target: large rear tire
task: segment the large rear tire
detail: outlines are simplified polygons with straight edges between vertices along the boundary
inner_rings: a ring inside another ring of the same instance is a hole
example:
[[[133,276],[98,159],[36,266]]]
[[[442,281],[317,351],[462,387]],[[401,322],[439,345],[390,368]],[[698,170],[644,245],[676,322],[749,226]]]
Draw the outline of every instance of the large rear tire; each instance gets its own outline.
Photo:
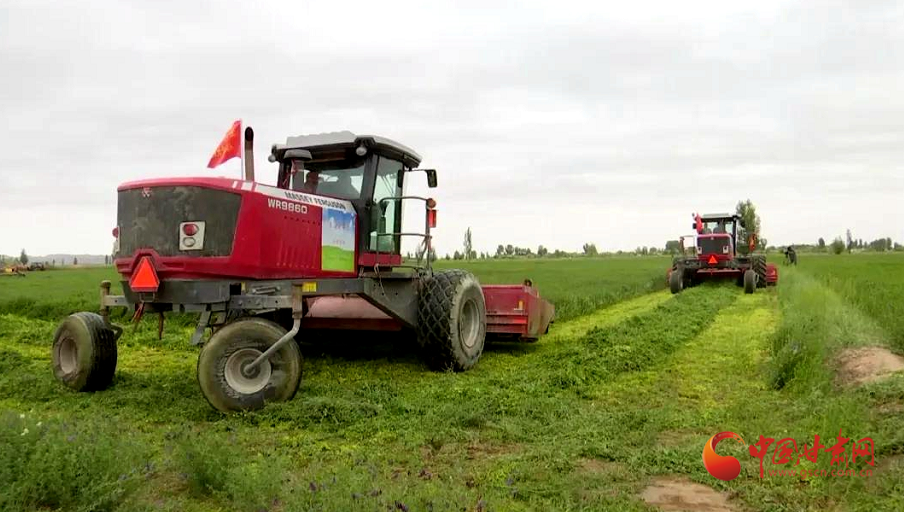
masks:
[[[462,371],[468,370],[476,364],[480,357],[484,348],[486,335],[486,306],[482,289],[476,277],[465,270],[444,270],[424,279],[419,298],[417,334],[419,343],[422,348],[426,362],[432,369]]]
[[[757,275],[751,268],[745,271],[743,279],[744,283],[744,290],[745,294],[753,294],[757,286]]]
[[[676,294],[680,292],[683,288],[683,271],[681,268],[673,269],[669,276],[669,284],[670,290],[672,294]]]
[[[97,391],[105,389],[112,383],[117,362],[117,349],[114,332],[108,328],[100,315],[88,312],[78,312],[67,317],[56,330],[51,354],[54,374],[57,379],[69,388],[78,391]]]
[[[757,276],[757,287],[765,287],[767,284],[767,265],[765,256],[758,255],[751,257],[751,266]]]
[[[302,378],[302,357],[299,347],[294,340],[285,344],[266,361],[262,362],[250,375],[245,375],[242,370],[288,332],[273,321],[253,317],[240,319],[224,326],[216,331],[202,349],[198,359],[197,376],[203,395],[213,407],[224,412],[261,409],[269,402],[287,401],[294,397]]]

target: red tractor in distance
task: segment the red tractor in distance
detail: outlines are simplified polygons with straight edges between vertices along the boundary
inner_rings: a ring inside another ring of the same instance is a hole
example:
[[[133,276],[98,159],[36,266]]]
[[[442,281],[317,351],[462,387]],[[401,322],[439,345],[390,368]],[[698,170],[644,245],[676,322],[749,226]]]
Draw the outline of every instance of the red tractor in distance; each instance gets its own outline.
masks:
[[[408,178],[424,173],[431,189],[438,183],[434,169],[418,169],[422,157],[406,146],[380,136],[358,136],[348,131],[294,137],[272,147],[269,161],[279,164],[276,187],[253,181],[253,130],[245,129],[245,180],[216,177],[150,179],[120,185],[113,262],[122,279],[123,296],[110,295],[110,282],[101,283],[100,313],[78,312],[65,319],[55,333],[51,359],[57,379],[78,392],[106,389],[112,382],[117,360],[117,341],[123,331],[108,318],[111,307],[129,308],[136,322],[143,314],[158,314],[161,334],[165,313],[196,313],[199,319],[190,343],[202,346],[196,372],[202,393],[213,407],[222,411],[259,409],[268,402],[290,400],[300,385],[303,359],[296,338],[304,330],[406,331],[415,335],[429,366],[438,370],[466,371],[478,362],[488,335],[530,341],[547,332],[555,312],[527,279],[523,284],[483,286],[466,270],[434,270],[431,266],[431,229],[436,226],[435,200],[403,193]],[[413,212],[424,216],[424,232],[402,232],[403,205],[419,204]],[[418,237],[421,245],[416,262],[402,261],[401,238]]]
[[[684,243],[685,236],[681,240],[681,256],[676,257],[667,273],[667,279],[670,290],[673,294],[680,292],[683,288],[694,285],[706,279],[734,279],[739,286],[743,286],[745,293],[753,293],[756,288],[777,284],[778,278],[777,267],[773,264],[767,264],[765,255],[753,253],[756,247],[756,234],[752,233],[747,242],[750,252],[747,256],[738,254],[738,227],[745,227],[740,216],[727,214],[695,214],[693,228],[696,232],[696,242],[690,255],[686,254]]]

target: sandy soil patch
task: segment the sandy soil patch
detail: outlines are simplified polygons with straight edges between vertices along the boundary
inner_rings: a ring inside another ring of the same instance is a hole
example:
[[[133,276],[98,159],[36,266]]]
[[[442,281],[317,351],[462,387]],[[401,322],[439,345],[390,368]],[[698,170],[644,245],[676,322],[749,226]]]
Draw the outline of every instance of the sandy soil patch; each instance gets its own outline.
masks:
[[[641,494],[641,498],[648,504],[665,511],[714,512],[730,512],[734,510],[729,504],[726,496],[707,486],[695,483],[683,477],[661,477],[653,481]]]
[[[894,373],[904,371],[904,358],[897,355],[882,347],[862,347],[843,350],[837,357],[839,368],[839,380],[842,384],[857,385],[877,381]]]

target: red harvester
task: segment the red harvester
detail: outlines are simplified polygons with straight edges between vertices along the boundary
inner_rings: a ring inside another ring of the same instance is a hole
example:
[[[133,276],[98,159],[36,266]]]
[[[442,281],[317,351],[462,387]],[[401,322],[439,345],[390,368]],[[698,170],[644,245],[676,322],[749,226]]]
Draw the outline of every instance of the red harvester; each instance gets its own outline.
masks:
[[[696,242],[691,257],[685,254],[675,258],[667,274],[667,280],[672,293],[678,293],[685,287],[694,285],[706,279],[734,279],[739,286],[743,286],[745,293],[753,293],[756,288],[778,284],[778,270],[774,264],[767,264],[765,255],[753,253],[756,246],[756,233],[752,234],[747,242],[750,249],[749,255],[738,254],[738,227],[744,227],[742,218],[737,215],[723,214],[695,214],[694,225]],[[681,237],[681,251],[685,252],[684,243],[685,237]]]
[[[292,137],[272,147],[269,160],[279,164],[277,187],[256,183],[253,178],[252,129],[245,130],[245,178],[171,178],[128,182],[119,187],[114,263],[122,278],[123,296],[110,295],[110,282],[101,283],[101,314],[82,312],[65,318],[55,334],[52,356],[56,377],[71,388],[81,391],[104,389],[111,384],[117,357],[116,343],[123,330],[109,321],[110,307],[127,307],[137,316],[157,312],[162,331],[164,312],[196,312],[200,318],[190,342],[203,345],[198,360],[199,387],[212,406],[223,411],[256,409],[268,402],[292,399],[301,381],[301,353],[295,338],[306,329],[404,330],[414,332],[431,368],[464,371],[477,364],[488,335],[531,341],[547,332],[555,310],[531,284],[483,286],[465,270],[434,270],[431,266],[431,229],[436,226],[436,202],[430,198],[404,195],[405,178],[424,172],[430,187],[436,187],[436,170],[417,168],[422,158],[410,148],[386,138],[342,132]],[[402,232],[402,211],[405,204],[415,203],[425,220],[424,232]],[[418,237],[421,241],[417,261],[405,264],[401,256],[401,237]],[[207,327],[213,334],[204,342]]]

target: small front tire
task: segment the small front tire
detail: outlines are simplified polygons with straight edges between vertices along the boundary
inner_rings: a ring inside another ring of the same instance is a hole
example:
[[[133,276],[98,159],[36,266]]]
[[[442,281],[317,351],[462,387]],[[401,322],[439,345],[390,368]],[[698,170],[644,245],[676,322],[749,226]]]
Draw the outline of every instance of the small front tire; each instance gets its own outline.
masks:
[[[112,382],[117,362],[117,350],[114,332],[106,326],[103,317],[96,313],[80,312],[71,315],[64,320],[56,330],[51,354],[54,374],[57,379],[68,387],[76,391],[97,391],[107,389]]]
[[[266,361],[262,362],[254,371],[246,375],[242,370],[282,337],[287,331],[274,322],[259,318],[243,318],[226,325],[216,331],[203,347],[198,359],[197,376],[203,395],[213,407],[223,412],[261,409],[269,402],[287,401],[294,397],[301,382],[302,370],[302,356],[297,343],[293,340],[284,345]]]

